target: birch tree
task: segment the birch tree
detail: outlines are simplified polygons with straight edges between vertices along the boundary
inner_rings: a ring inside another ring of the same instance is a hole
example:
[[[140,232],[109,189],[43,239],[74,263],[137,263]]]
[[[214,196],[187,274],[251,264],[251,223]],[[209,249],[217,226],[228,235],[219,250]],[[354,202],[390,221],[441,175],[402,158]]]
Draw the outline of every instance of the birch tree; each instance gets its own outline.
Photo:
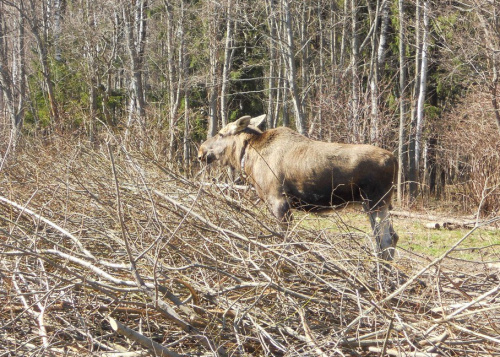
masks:
[[[397,189],[397,199],[398,205],[402,204],[403,191],[404,189],[403,179],[405,163],[405,132],[407,108],[406,89],[407,84],[406,79],[407,66],[406,59],[406,46],[405,19],[404,4],[403,0],[398,0],[399,24],[399,124],[398,147],[398,166]]]
[[[358,22],[358,0],[351,0],[351,73],[351,120],[350,125],[351,133],[355,142],[360,141],[359,114],[360,90],[359,75],[359,71],[358,67],[359,63],[359,45]]]
[[[380,94],[379,87],[379,80],[381,76],[385,62],[385,56],[387,43],[388,27],[390,16],[389,5],[390,5],[388,0],[382,0],[381,2],[377,1],[375,13],[374,28],[372,39],[372,49],[370,81],[371,105],[370,141],[372,143],[377,143],[379,139],[379,98]],[[379,31],[376,30],[380,27]]]
[[[415,134],[415,164],[417,176],[419,172],[421,152],[422,150],[422,138],[424,123],[424,107],[426,95],[427,81],[427,67],[428,59],[429,37],[429,17],[430,5],[428,0],[425,0],[423,6],[423,28],[422,51],[422,55],[420,71],[420,81],[417,108],[416,133]]]
[[[417,194],[417,189],[418,187],[417,182],[418,178],[417,173],[417,167],[415,151],[416,139],[416,128],[417,106],[416,104],[418,96],[420,84],[421,48],[421,5],[421,0],[416,0],[415,19],[415,43],[414,41],[415,53],[414,76],[413,83],[412,106],[410,124],[408,160],[409,192],[411,198],[415,198]]]
[[[285,58],[287,79],[295,115],[295,121],[298,132],[304,135],[307,134],[304,116],[303,113],[302,106],[297,80],[297,73],[295,61],[295,49],[291,10],[289,0],[281,0],[285,37],[286,41],[283,45],[282,52]]]

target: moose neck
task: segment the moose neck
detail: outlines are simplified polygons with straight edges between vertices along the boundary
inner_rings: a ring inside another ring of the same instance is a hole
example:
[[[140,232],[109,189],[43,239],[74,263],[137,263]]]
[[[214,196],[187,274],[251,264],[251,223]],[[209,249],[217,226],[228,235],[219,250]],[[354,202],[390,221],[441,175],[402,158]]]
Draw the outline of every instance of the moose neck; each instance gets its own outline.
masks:
[[[247,176],[245,170],[246,156],[248,144],[248,141],[245,140],[240,154],[240,170],[241,174],[244,178]]]

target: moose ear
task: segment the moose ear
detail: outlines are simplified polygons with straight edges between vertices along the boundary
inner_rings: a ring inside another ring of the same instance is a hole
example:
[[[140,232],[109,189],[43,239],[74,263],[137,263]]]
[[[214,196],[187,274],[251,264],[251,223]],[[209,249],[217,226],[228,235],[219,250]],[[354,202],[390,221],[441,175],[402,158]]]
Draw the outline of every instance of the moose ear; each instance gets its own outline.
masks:
[[[247,128],[250,122],[251,118],[250,116],[244,116],[240,118],[233,122],[228,124],[219,131],[219,134],[223,136],[234,135],[239,133]]]
[[[262,130],[263,130],[266,123],[265,120],[267,115],[265,114],[264,114],[257,117],[252,118],[250,121],[250,125],[251,125]]]
[[[244,116],[229,124],[219,132],[222,134],[225,135],[234,135],[246,129],[250,123],[251,117],[252,116]]]

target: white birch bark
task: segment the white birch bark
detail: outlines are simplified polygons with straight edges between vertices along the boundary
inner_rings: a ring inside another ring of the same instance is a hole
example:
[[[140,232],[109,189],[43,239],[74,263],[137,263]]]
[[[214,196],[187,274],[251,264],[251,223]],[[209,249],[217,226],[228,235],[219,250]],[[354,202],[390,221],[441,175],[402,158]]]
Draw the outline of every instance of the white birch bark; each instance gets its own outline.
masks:
[[[404,4],[403,0],[398,0],[399,20],[399,60],[400,64],[399,75],[399,92],[400,96],[399,111],[400,109],[399,118],[399,129],[398,152],[398,166],[397,189],[397,201],[399,206],[402,206],[403,193],[404,185],[403,187],[404,160],[405,134],[406,114],[407,110],[406,99],[406,58],[405,29],[404,8]]]
[[[422,148],[422,139],[424,123],[424,107],[426,94],[427,74],[428,53],[429,43],[429,17],[430,5],[428,0],[425,0],[423,7],[423,28],[422,51],[421,71],[420,80],[420,87],[417,106],[416,132],[415,137],[415,166],[417,174],[418,175],[420,164],[420,159]]]
[[[60,44],[61,26],[61,22],[62,14],[61,14],[63,3],[64,0],[54,0],[54,50],[55,54],[54,57],[56,61],[60,61],[62,60],[62,56]]]
[[[385,54],[387,42],[387,37],[389,18],[389,3],[387,0],[383,0],[380,4],[377,1],[377,7],[375,17],[375,30],[380,22],[380,29],[378,37],[376,29],[373,34],[372,47],[372,61],[371,65],[372,71],[370,78],[371,100],[371,114],[370,137],[370,142],[374,144],[378,144],[379,138],[379,124],[380,120],[379,115],[379,98],[380,94],[379,89],[379,80],[382,74],[385,63]]]
[[[415,161],[416,156],[415,153],[416,131],[417,104],[420,82],[421,52],[421,0],[416,0],[415,23],[415,68],[414,83],[411,103],[412,103],[410,124],[409,147],[409,153],[408,157],[409,161],[409,191],[411,198],[416,198],[418,186],[417,183],[418,178],[417,173],[417,164]]]
[[[227,0],[226,13],[226,32],[224,54],[224,59],[222,79],[221,90],[221,117],[222,127],[228,124],[228,95],[227,91],[233,56],[234,52],[234,48],[233,44],[234,40],[233,35],[233,26],[235,23],[232,18],[234,13],[232,12],[234,0]]]
[[[350,125],[351,133],[354,142],[360,142],[359,113],[359,99],[360,95],[358,66],[359,62],[359,48],[358,25],[358,18],[357,20],[358,9],[357,0],[351,0],[351,66],[351,78],[352,82],[351,93],[351,120]]]

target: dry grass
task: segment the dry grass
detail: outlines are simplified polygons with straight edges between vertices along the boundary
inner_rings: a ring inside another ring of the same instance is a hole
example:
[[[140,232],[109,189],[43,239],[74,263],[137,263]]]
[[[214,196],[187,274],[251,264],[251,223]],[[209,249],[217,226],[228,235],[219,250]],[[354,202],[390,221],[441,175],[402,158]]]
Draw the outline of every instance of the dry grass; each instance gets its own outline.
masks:
[[[373,257],[370,237],[343,221],[341,214],[328,218],[335,230],[303,224],[297,218],[288,232],[282,232],[261,203],[256,203],[253,193],[215,185],[201,185],[199,177],[187,180],[150,148],[124,147],[113,138],[110,146],[68,145],[72,140],[55,139],[49,144],[31,143],[0,171],[0,340],[0,355],[90,355],[137,356],[146,351],[160,355],[325,355],[387,355],[438,356],[500,354],[500,286],[498,270],[481,263],[459,264],[445,256],[460,246],[459,242],[436,259],[404,252],[388,269]],[[127,327],[140,335],[131,335]]]

